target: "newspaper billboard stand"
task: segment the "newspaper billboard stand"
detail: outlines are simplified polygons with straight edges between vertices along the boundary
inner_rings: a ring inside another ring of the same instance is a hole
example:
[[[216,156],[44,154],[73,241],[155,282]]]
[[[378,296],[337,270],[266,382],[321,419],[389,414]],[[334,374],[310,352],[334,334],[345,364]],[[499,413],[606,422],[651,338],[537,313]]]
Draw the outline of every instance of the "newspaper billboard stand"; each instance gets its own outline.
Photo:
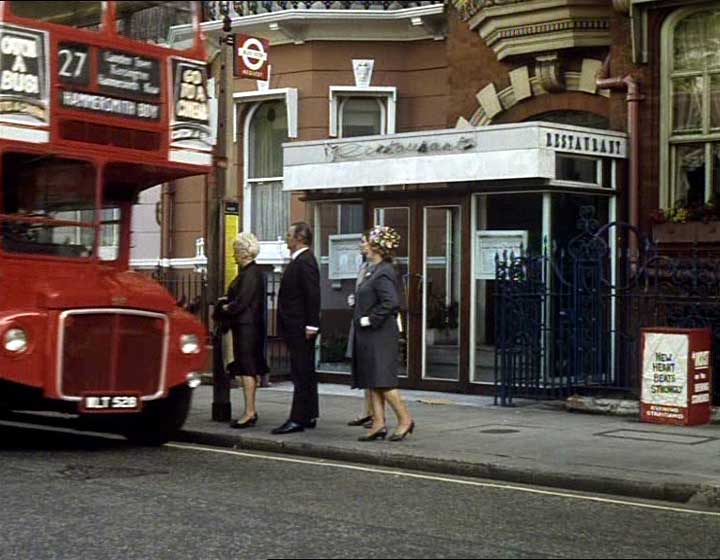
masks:
[[[679,425],[699,425],[709,423],[711,418],[712,373],[711,349],[712,345],[712,333],[710,329],[688,329],[651,328],[642,330],[642,379],[641,420],[645,422]]]

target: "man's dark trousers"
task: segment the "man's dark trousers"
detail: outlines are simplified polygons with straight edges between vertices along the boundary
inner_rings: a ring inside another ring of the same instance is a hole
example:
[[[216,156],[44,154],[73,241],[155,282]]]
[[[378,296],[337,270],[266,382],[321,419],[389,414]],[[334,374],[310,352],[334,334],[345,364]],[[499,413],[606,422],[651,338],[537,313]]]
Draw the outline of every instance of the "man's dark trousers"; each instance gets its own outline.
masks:
[[[306,333],[307,327],[320,327],[320,292],[319,269],[316,260],[311,251],[307,250],[298,255],[287,267],[282,278],[278,296],[278,328],[287,345],[290,355],[291,369],[290,373],[294,386],[294,398],[289,420],[301,424],[307,424],[319,416],[317,380],[315,370],[315,336],[307,340]]]
[[[295,388],[290,416],[291,421],[302,424],[306,424],[319,416],[318,387],[315,369],[315,339],[308,340],[304,337],[294,337],[285,339],[290,355],[290,376]]]

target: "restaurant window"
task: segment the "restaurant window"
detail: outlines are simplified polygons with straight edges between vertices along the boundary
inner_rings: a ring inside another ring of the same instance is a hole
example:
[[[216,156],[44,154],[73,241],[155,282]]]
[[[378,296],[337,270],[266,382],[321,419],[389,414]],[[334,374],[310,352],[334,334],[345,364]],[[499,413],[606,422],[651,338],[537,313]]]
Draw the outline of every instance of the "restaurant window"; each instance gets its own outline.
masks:
[[[358,265],[362,261],[359,245],[364,226],[362,202],[355,201],[317,203],[315,207],[314,229],[317,236],[316,251],[320,265],[322,310],[320,327],[321,335],[318,346],[317,369],[325,373],[350,374],[350,361],[346,354],[348,342],[349,327],[352,321],[352,309],[348,304],[348,296],[355,292],[358,269]]]
[[[283,153],[282,144],[288,141],[288,127],[286,106],[284,101],[270,101],[260,104],[250,113],[249,140],[249,171],[245,193],[250,199],[245,201],[251,205],[251,231],[262,241],[273,241],[284,238],[290,219],[290,193],[283,191]]]
[[[556,157],[556,178],[560,180],[592,184],[597,185],[601,183],[601,178],[599,175],[601,167],[601,163],[599,159],[579,156],[573,156],[565,154],[558,154]]]
[[[668,20],[663,31],[665,48],[663,52],[662,65],[664,77],[662,85],[662,134],[663,138],[661,160],[663,167],[661,174],[663,185],[663,206],[668,207],[678,204],[696,206],[710,200],[720,192],[720,48],[720,8],[696,10],[680,10]]]

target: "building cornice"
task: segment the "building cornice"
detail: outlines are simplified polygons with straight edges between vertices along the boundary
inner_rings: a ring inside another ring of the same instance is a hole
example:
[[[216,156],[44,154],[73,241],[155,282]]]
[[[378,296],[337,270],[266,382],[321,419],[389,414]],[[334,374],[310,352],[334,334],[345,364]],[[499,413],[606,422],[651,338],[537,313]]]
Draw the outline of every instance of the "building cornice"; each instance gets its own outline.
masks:
[[[518,55],[539,55],[549,52],[555,52],[578,47],[605,47],[610,45],[610,26],[613,15],[612,3],[600,3],[589,0],[525,0],[506,2],[495,1],[485,1],[469,21],[470,28],[478,31],[486,44],[493,49],[499,60]]]
[[[412,41],[428,39],[440,40],[445,38],[447,33],[446,16],[446,6],[442,3],[397,10],[329,10],[291,9],[244,16],[235,16],[230,18],[232,33],[241,33],[258,36],[268,39],[274,45],[293,43],[301,44],[307,41],[321,40],[350,41]],[[202,31],[212,38],[220,37],[223,33],[223,22],[219,20],[205,22],[201,24]]]

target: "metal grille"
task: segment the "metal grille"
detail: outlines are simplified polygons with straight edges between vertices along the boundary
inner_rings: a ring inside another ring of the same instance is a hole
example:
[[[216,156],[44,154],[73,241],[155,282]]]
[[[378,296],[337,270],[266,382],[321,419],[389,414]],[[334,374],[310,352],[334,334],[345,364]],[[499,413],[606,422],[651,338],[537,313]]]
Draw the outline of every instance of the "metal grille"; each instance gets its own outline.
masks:
[[[205,272],[188,271],[169,269],[159,267],[152,272],[150,276],[167,290],[175,298],[176,304],[197,317],[207,327],[209,323],[208,280]]]
[[[225,6],[220,1],[203,1],[203,20],[221,20],[225,9],[230,17],[241,17],[274,12],[293,10],[374,10],[392,11],[396,10],[422,7],[441,3],[445,0],[428,0],[422,1],[400,0],[279,0],[272,1],[263,0],[245,0],[230,2]]]
[[[503,405],[511,405],[514,397],[537,398],[561,398],[575,392],[592,394],[617,393],[640,394],[641,329],[647,327],[712,328],[714,367],[720,367],[720,255],[693,247],[678,254],[663,252],[631,226],[617,222],[600,228],[594,217],[594,208],[582,208],[578,224],[582,232],[564,248],[545,248],[542,254],[503,255],[497,259],[495,288],[496,340],[495,370],[496,398]],[[720,384],[715,384],[713,402],[720,404]],[[614,256],[611,250],[613,239],[618,245]],[[630,245],[630,238],[636,238],[635,248]]]
[[[65,397],[79,398],[84,392],[111,391],[139,393],[143,396],[154,396],[161,390],[164,365],[166,321],[163,315],[126,313],[109,310],[68,312],[62,315],[61,324],[62,333],[60,383],[60,393]]]
[[[267,304],[267,338],[266,355],[268,364],[272,375],[280,375],[288,373],[290,368],[289,352],[282,339],[278,330],[277,319],[277,302],[281,278],[280,274],[273,272],[269,272],[266,276],[267,282],[266,286]]]

